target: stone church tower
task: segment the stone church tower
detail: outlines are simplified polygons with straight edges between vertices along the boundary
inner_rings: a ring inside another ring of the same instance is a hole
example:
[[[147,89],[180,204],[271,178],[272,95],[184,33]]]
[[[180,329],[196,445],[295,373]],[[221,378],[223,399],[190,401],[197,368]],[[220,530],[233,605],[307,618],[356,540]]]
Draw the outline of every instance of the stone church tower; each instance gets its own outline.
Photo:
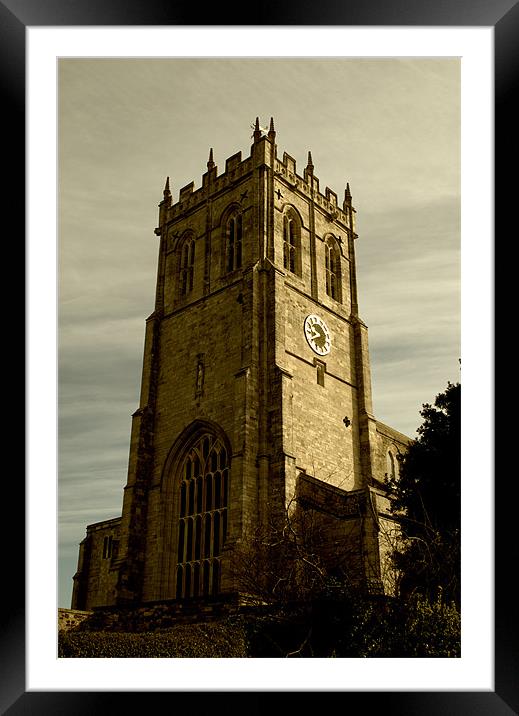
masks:
[[[353,578],[377,591],[384,587],[384,555],[393,526],[384,489],[385,477],[396,470],[396,457],[410,440],[376,420],[373,414],[367,330],[358,313],[355,255],[355,212],[348,184],[341,204],[331,188],[321,192],[310,154],[302,174],[297,173],[295,160],[286,153],[278,157],[274,122],[266,132],[256,122],[250,155],[243,160],[240,152],[226,159],[225,171],[219,175],[211,151],[200,189],[193,182],[182,188],[174,204],[168,178],[159,207],[157,235],[159,243],[155,307],[146,324],[140,403],[133,416],[127,481],[121,517],[88,526],[74,580],[72,608],[208,597],[239,591],[232,570],[233,553],[249,534],[281,517],[292,500],[318,511],[328,528],[327,560],[333,562],[348,547]]]

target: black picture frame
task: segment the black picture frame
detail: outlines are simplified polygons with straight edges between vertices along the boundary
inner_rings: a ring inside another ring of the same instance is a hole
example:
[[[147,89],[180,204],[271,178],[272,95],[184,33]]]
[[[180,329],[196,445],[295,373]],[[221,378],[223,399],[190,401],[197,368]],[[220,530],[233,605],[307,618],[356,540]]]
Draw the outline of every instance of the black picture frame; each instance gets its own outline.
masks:
[[[517,118],[512,106],[518,73],[519,4],[511,0],[452,0],[448,3],[432,3],[428,0],[367,0],[353,4],[330,0],[276,3],[271,0],[235,8],[232,3],[198,6],[162,0],[105,0],[101,3],[82,0],[0,0],[0,72],[4,102],[4,136],[15,149],[4,190],[4,204],[16,218],[16,228],[11,237],[20,236],[20,224],[24,215],[25,153],[25,29],[33,26],[174,25],[228,25],[473,26],[494,27],[495,44],[495,231],[505,237],[505,228],[511,228],[514,184],[505,172],[513,147]],[[517,599],[512,580],[514,544],[512,512],[514,505],[504,484],[504,473],[495,473],[495,691],[403,692],[341,692],[342,706],[350,709],[355,705],[401,716],[421,714],[502,714],[519,713],[518,646],[511,635],[517,632]],[[0,711],[11,716],[37,713],[54,714],[78,714],[121,713],[126,707],[151,709],[150,700],[159,696],[174,699],[175,709],[189,704],[191,711],[202,714],[229,707],[229,693],[145,692],[27,692],[25,684],[25,545],[20,537],[4,550],[4,604],[0,645]],[[250,714],[263,714],[274,706],[294,708],[294,692],[232,692],[232,711],[245,710]],[[10,469],[11,477],[7,493],[11,512],[17,507],[18,525],[23,521],[25,499],[23,478]],[[311,708],[328,693],[303,693],[304,705]],[[12,404],[21,403],[19,391]],[[15,312],[19,321],[19,298]],[[204,23],[198,22],[203,11]]]

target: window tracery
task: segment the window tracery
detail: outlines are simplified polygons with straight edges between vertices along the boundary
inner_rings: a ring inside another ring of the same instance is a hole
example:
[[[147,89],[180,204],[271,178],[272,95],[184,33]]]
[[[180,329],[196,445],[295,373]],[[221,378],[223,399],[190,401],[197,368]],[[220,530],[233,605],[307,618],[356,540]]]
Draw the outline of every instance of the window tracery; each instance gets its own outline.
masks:
[[[221,555],[227,531],[228,513],[229,467],[230,459],[227,451],[220,439],[210,434],[203,434],[187,452],[180,465],[180,507],[177,564],[177,581],[176,592],[177,598],[217,595],[220,590]]]

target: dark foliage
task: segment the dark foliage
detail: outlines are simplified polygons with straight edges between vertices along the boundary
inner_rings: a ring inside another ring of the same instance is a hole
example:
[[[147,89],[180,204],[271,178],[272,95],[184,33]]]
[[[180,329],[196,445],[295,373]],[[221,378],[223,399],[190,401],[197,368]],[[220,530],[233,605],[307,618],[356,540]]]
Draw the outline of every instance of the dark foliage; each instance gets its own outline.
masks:
[[[181,658],[244,657],[248,655],[243,625],[220,621],[191,624],[179,624],[165,631],[142,632],[138,633],[101,631],[101,632],[72,631],[59,633],[58,644],[58,657],[87,658]]]
[[[433,604],[439,599],[446,603],[453,601],[460,607],[460,594],[461,432],[461,387],[459,383],[455,384],[448,383],[446,390],[437,396],[434,405],[424,404],[421,413],[424,420],[418,431],[419,437],[411,444],[407,453],[400,461],[400,476],[390,483],[393,500],[393,511],[402,516],[403,539],[395,553],[395,564],[401,575],[401,595],[422,594]]]
[[[124,632],[59,632],[59,656],[67,658],[226,658],[307,658],[404,657],[459,657],[460,631],[459,615],[455,607],[438,602],[431,604],[422,598],[409,602],[385,598],[366,599],[365,596],[342,593],[340,587],[312,602],[256,608],[248,613],[224,617],[216,621],[177,625],[164,631],[134,633]]]

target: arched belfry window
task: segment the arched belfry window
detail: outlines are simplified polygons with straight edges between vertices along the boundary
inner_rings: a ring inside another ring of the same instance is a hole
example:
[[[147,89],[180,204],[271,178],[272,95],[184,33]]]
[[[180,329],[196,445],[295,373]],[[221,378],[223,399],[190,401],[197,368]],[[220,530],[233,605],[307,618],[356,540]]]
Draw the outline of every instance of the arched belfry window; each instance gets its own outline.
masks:
[[[288,210],[283,217],[283,265],[284,269],[292,273],[299,275],[301,274],[301,238],[300,223],[297,217],[293,211]]]
[[[193,289],[194,281],[195,247],[195,239],[193,236],[189,236],[181,245],[180,254],[180,293],[181,297],[187,296]]]
[[[227,531],[230,455],[220,439],[211,434],[207,433],[200,436],[186,453],[179,465],[180,476],[179,485],[179,516],[176,594],[177,598],[183,598],[216,595],[220,592],[221,555]]]
[[[242,267],[242,215],[239,211],[235,211],[226,221],[225,238],[226,236],[226,271],[231,272]]]
[[[325,242],[325,262],[326,284],[326,294],[339,303],[342,301],[341,286],[340,250],[334,237],[329,237]]]

